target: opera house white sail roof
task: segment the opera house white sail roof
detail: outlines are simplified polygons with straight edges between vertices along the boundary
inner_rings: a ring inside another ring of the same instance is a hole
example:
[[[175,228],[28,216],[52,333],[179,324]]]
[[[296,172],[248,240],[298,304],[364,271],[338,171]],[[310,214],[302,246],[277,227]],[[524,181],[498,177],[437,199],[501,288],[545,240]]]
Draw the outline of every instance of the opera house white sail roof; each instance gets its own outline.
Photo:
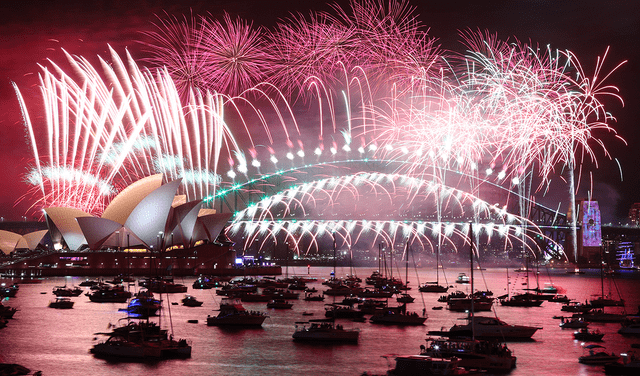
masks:
[[[185,202],[184,196],[176,196],[181,180],[176,180],[162,184],[162,173],[141,179],[125,189],[112,200],[101,217],[96,217],[76,209],[60,208],[48,208],[45,211],[53,243],[66,244],[70,250],[76,250],[86,245],[91,249],[99,249],[103,247],[119,247],[140,246],[150,249],[166,248],[173,245],[192,246],[199,240],[207,240],[214,242],[230,218],[231,213],[215,214],[214,210],[201,208],[202,201]]]

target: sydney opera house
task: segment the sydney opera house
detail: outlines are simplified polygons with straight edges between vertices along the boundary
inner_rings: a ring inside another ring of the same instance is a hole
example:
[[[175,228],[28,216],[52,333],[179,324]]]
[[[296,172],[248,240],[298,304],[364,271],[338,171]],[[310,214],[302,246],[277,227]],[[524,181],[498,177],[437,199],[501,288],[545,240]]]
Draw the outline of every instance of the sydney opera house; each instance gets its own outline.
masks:
[[[163,183],[163,174],[158,174],[141,179],[120,192],[107,206],[100,218],[74,208],[52,207],[44,209],[47,229],[23,235],[0,230],[0,247],[4,253],[14,255],[2,264],[0,271],[6,275],[29,277],[59,275],[78,275],[95,276],[125,274],[144,275],[151,273],[181,275],[227,275],[236,274],[234,245],[226,237],[223,231],[232,214],[226,213],[217,213],[212,209],[202,208],[201,200],[186,202],[185,196],[177,195],[180,180]],[[41,248],[41,252],[25,252],[29,256],[20,257],[16,250],[27,251]],[[275,267],[273,271],[261,270],[265,274],[278,273]],[[43,242],[49,243],[50,247],[42,247]]]

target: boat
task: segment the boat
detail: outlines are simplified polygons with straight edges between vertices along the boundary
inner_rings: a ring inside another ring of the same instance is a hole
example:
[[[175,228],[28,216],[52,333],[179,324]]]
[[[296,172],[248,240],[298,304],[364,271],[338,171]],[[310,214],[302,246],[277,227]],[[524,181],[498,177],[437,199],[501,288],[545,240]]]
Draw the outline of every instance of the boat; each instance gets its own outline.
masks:
[[[4,306],[0,301],[0,319],[11,319],[17,311],[17,309],[12,307],[6,306]]]
[[[57,297],[55,300],[50,302],[49,305],[50,308],[61,309],[69,309],[73,308],[74,303],[70,298],[66,297]]]
[[[580,356],[578,360],[581,364],[599,365],[603,365],[608,363],[617,362],[621,357],[612,353],[610,354],[604,351],[604,346],[592,344],[590,345],[584,346],[584,350],[588,352],[588,354]]]
[[[149,282],[147,286],[148,290],[155,293],[183,293],[187,292],[187,287],[181,284],[175,283],[170,281],[154,279]]]
[[[306,301],[324,301],[324,296],[322,295],[314,295],[311,293],[306,291],[304,299]]]
[[[583,313],[591,311],[594,307],[587,303],[583,303],[570,301],[565,304],[561,307],[561,311],[577,313]]]
[[[88,279],[84,281],[80,283],[79,282],[79,286],[84,287],[91,287],[99,284],[101,282],[93,280],[88,280]]]
[[[3,283],[1,284],[0,285],[0,297],[15,297],[18,291],[19,287],[15,284],[8,286],[4,283]]]
[[[588,327],[588,322],[584,321],[582,318],[574,317],[566,319],[563,316],[561,319],[561,323],[558,325],[562,328],[566,328],[575,329],[584,328]]]
[[[490,311],[492,307],[493,303],[493,298],[482,298],[473,296],[475,297],[455,298],[451,298],[447,301],[448,309],[451,311],[462,312],[466,312],[471,310],[472,304],[474,311]]]
[[[143,318],[147,318],[152,316],[156,316],[158,311],[162,308],[162,304],[160,300],[155,299],[153,293],[147,290],[141,291],[135,294],[128,304],[127,308],[119,310],[128,313],[130,317]]]
[[[402,303],[410,303],[414,302],[415,298],[410,295],[411,294],[404,293],[403,294],[399,294],[399,295],[396,299],[397,302]]]
[[[633,352],[621,353],[621,358],[619,361],[612,363],[608,363],[604,365],[604,370],[606,375],[630,375],[637,376],[640,372],[640,358]]]
[[[625,335],[640,336],[640,318],[635,318],[631,319],[627,319],[625,320],[621,323],[622,326],[618,331],[619,334]]]
[[[588,322],[623,322],[627,316],[623,313],[618,313],[606,312],[602,309],[596,309],[589,312],[584,313],[580,314],[581,318]]]
[[[59,286],[54,288],[52,292],[55,296],[62,297],[76,297],[80,295],[85,291],[78,287],[77,286],[73,288],[68,288],[65,286]]]
[[[448,291],[449,286],[443,286],[439,284],[439,270],[440,264],[439,260],[440,238],[438,240],[438,246],[436,250],[436,282],[427,282],[423,285],[419,287],[419,292],[436,293],[443,293]],[[445,283],[446,281],[446,275],[445,277]],[[443,274],[444,276],[444,269]]]
[[[454,338],[472,337],[472,335],[479,339],[518,340],[525,340],[530,339],[537,331],[543,328],[523,325],[511,325],[495,317],[471,316],[466,318],[468,324],[460,325],[455,325],[447,331],[429,331],[428,334],[433,335],[437,335]]]
[[[345,306],[337,304],[326,304],[325,311],[325,317],[333,319],[340,318],[354,319],[358,318],[362,318],[366,313],[358,309],[354,309],[353,307],[349,306]]]
[[[326,342],[351,343],[357,343],[359,338],[359,331],[355,330],[347,330],[341,325],[335,325],[334,322],[315,322],[312,320],[308,322],[297,322],[292,336],[295,341],[317,342],[328,343]]]
[[[129,298],[133,295],[128,291],[126,291],[122,285],[114,286],[104,285],[98,289],[86,294],[92,302],[105,303],[126,303]]]
[[[582,328],[578,331],[574,332],[574,339],[582,341],[593,342],[597,342],[602,341],[603,336],[604,338],[604,333],[602,333],[598,330],[596,329],[590,332],[588,328]]]
[[[267,303],[267,308],[280,309],[291,309],[294,303],[290,303],[283,299],[274,299]]]
[[[190,295],[186,295],[181,301],[184,306],[191,307],[197,307],[202,306],[203,302],[201,301],[199,301],[194,297]]]
[[[459,284],[468,284],[470,281],[469,276],[466,275],[466,273],[459,273],[458,277],[457,277],[455,282]]]
[[[448,287],[439,285],[439,283],[435,282],[426,282],[425,284],[419,287],[419,291],[421,292],[434,293],[441,293],[446,292],[448,291]]]
[[[539,307],[543,304],[543,300],[534,299],[530,293],[524,293],[522,294],[517,294],[509,297],[509,296],[499,300],[501,305],[505,306],[518,307]]]
[[[207,326],[234,326],[238,327],[247,326],[261,326],[267,317],[264,313],[255,311],[247,311],[242,305],[238,299],[224,299],[226,300],[220,303],[219,312],[218,316],[207,316]]]
[[[423,355],[402,355],[398,356],[394,356],[396,362],[395,367],[387,372],[387,376],[409,376],[432,375],[466,375],[470,372],[459,365],[461,360],[455,357],[449,358],[441,358]]]
[[[421,316],[414,312],[398,312],[391,310],[386,310],[386,311],[379,313],[374,314],[370,319],[370,323],[380,324],[405,325],[423,325],[427,318],[426,316]]]
[[[547,301],[550,301],[548,302],[565,303],[569,303],[571,300],[565,295],[556,295]]]
[[[489,372],[508,372],[516,367],[516,358],[511,352],[506,345],[500,342],[475,339],[461,338],[457,339],[453,338],[427,338],[427,346],[422,345],[420,355],[424,355],[439,358],[448,358],[446,359],[459,358],[458,366],[463,367],[468,370],[485,370]]]

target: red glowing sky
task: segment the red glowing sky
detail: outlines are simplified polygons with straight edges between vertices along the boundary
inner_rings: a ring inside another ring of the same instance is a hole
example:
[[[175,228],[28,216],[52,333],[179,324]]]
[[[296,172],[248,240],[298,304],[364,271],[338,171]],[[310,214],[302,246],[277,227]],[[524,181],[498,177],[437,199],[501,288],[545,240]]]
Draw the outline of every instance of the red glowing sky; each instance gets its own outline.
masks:
[[[4,0],[0,5],[0,160],[4,178],[0,185],[0,214],[5,220],[20,219],[32,203],[19,200],[28,188],[22,180],[32,159],[20,110],[11,82],[17,83],[31,109],[38,105],[37,84],[38,64],[49,66],[47,58],[59,64],[65,62],[61,49],[88,58],[94,63],[96,55],[107,56],[108,44],[121,54],[128,48],[134,57],[142,55],[139,43],[144,37],[140,32],[153,29],[152,23],[166,12],[177,17],[187,13],[221,15],[223,11],[268,26],[292,12],[308,13],[309,9],[328,10],[330,2],[311,0],[275,0],[271,1],[251,0],[191,1],[169,0],[26,1]],[[599,154],[600,168],[594,172],[595,197],[607,214],[603,214],[605,220],[625,215],[631,203],[640,201],[640,173],[636,145],[640,145],[640,136],[636,124],[640,111],[639,103],[640,53],[637,47],[640,34],[640,2],[620,1],[556,1],[552,0],[522,1],[505,0],[477,1],[450,0],[439,2],[414,0],[409,2],[416,7],[423,24],[430,28],[430,35],[439,39],[445,49],[459,50],[457,30],[478,28],[496,33],[503,39],[514,36],[521,40],[573,51],[590,72],[596,60],[611,45],[606,72],[625,59],[630,61],[608,82],[619,87],[626,107],[613,104],[611,110],[618,120],[613,126],[631,146],[626,146],[610,137],[604,139],[612,156],[619,159],[624,173],[624,182],[620,178],[616,163]]]

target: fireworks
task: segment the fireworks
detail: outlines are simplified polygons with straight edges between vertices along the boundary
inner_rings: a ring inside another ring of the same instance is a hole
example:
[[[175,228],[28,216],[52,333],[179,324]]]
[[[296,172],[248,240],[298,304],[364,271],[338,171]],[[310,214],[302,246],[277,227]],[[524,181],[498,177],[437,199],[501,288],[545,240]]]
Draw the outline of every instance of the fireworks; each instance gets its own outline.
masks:
[[[34,153],[34,166],[26,178],[40,197],[35,207],[63,205],[98,214],[113,195],[137,178],[163,172],[168,180],[182,178],[181,192],[191,199],[222,202],[226,193],[245,194],[247,208],[237,217],[232,232],[244,234],[247,246],[261,235],[275,239],[284,232],[302,253],[317,246],[322,233],[337,233],[351,247],[371,232],[391,244],[397,236],[412,236],[422,249],[432,249],[467,233],[459,226],[444,226],[446,220],[482,222],[485,234],[496,234],[529,247],[528,233],[512,226],[538,231],[533,224],[506,210],[508,198],[498,207],[479,198],[495,184],[526,201],[520,209],[529,204],[534,177],[539,189],[549,182],[559,168],[573,170],[583,157],[597,162],[594,144],[606,149],[594,135],[595,130],[613,131],[609,124],[613,119],[600,100],[604,95],[619,98],[616,87],[604,85],[603,58],[590,78],[573,54],[505,40],[486,32],[461,32],[467,52],[459,54],[443,50],[428,33],[407,1],[352,0],[347,10],[334,5],[331,11],[292,15],[269,30],[225,14],[221,21],[202,16],[160,19],[147,44],[155,70],[140,68],[130,55],[124,63],[114,51],[109,64],[101,60],[102,75],[86,59],[67,55],[76,76],[70,77],[56,64],[52,72],[43,67],[41,89],[46,111],[47,139],[37,139],[25,103],[21,102]],[[420,214],[392,213],[384,221],[367,206],[357,206],[364,196],[386,201],[374,207],[402,208],[424,206]],[[376,160],[395,166],[397,175],[355,173],[343,165]],[[357,213],[362,217],[339,219],[332,213],[338,203],[353,216]],[[406,216],[410,224],[393,223],[390,218]],[[315,100],[293,105],[299,97]],[[437,244],[426,234],[439,233]]]

